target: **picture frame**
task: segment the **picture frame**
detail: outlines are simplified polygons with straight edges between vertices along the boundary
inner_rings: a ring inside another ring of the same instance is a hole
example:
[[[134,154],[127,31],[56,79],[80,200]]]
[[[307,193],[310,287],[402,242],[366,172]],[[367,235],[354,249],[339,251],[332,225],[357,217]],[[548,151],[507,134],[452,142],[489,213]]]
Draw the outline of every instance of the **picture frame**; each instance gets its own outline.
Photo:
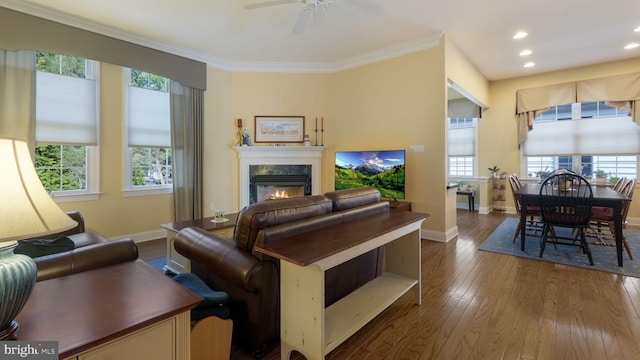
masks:
[[[305,131],[305,116],[255,116],[255,128],[254,139],[256,143],[303,143]]]

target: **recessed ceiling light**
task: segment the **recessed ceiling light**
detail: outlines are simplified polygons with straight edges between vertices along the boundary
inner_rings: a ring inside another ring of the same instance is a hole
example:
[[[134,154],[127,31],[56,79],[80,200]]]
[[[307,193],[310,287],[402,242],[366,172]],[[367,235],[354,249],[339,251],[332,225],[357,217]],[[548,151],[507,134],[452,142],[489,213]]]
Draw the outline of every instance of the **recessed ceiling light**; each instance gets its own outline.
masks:
[[[526,49],[522,50],[519,54],[521,56],[527,56],[532,54],[532,51],[528,49]]]
[[[515,39],[520,39],[525,38],[528,34],[526,32],[520,31],[522,32],[518,32],[512,37]]]
[[[527,62],[524,66],[525,68],[529,68],[535,66],[535,63],[533,62]]]
[[[623,48],[627,50],[636,48],[640,46],[640,44],[636,43],[630,43],[628,44]]]
[[[640,26],[639,26],[633,30],[636,32],[640,32]]]

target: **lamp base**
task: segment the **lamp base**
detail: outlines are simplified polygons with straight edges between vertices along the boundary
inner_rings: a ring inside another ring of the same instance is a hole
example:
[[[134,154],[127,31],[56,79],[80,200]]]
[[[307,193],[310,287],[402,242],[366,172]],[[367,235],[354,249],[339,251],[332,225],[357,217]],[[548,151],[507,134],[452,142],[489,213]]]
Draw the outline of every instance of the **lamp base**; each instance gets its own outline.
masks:
[[[18,328],[18,324],[15,319],[26,303],[36,282],[37,272],[37,268],[35,262],[28,256],[13,253],[16,243],[5,247],[0,247],[0,340],[15,338]]]
[[[11,340],[15,339],[19,325],[16,321],[12,321],[6,329],[4,329],[0,330],[0,341]]]

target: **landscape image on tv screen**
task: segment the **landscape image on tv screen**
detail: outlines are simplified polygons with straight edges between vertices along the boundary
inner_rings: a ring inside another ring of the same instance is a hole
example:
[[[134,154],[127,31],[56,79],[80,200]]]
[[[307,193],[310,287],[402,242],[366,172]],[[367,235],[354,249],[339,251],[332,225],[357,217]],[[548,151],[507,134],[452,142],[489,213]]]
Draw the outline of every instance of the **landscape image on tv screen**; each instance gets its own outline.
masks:
[[[335,171],[335,189],[337,190],[369,186],[380,190],[382,198],[397,199],[405,199],[405,150],[385,150],[383,151],[360,151],[336,152]]]

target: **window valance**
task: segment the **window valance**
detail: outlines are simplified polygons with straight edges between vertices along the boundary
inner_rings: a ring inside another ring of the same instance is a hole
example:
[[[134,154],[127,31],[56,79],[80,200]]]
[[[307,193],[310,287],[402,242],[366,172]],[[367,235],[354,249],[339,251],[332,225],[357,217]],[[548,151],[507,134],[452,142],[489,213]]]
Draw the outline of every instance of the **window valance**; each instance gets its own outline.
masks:
[[[30,50],[43,51],[75,56],[142,70],[169,78],[179,82],[185,86],[206,90],[206,64],[201,62],[100,34],[8,9],[0,6],[0,48],[11,50]]]
[[[600,78],[584,80],[517,90],[516,95],[516,119],[518,123],[518,142],[521,146],[527,138],[527,134],[532,128],[534,118],[550,107],[558,105],[580,102],[607,101],[612,105],[629,111],[633,121],[640,126],[640,73],[631,73]]]

